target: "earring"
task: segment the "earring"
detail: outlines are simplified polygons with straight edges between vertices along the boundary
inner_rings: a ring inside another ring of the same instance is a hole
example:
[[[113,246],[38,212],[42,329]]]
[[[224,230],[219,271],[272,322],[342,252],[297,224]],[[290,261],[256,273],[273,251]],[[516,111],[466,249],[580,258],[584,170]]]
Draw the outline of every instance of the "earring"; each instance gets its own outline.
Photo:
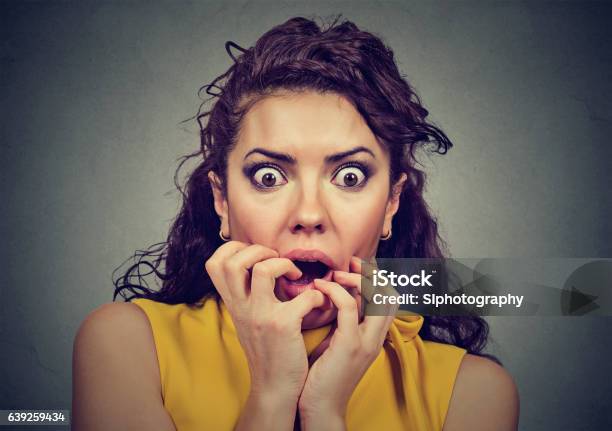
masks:
[[[219,234],[220,238],[225,242],[229,241],[232,238],[228,237],[226,238],[223,234],[222,229],[220,229]]]
[[[392,235],[392,232],[390,228],[388,232],[385,236],[380,237],[380,241],[381,240],[385,241],[390,239]]]

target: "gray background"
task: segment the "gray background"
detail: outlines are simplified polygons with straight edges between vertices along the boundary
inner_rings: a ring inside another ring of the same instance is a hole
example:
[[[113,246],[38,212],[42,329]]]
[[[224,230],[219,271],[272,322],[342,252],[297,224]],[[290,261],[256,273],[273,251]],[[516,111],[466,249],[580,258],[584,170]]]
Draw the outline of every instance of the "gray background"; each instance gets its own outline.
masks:
[[[454,257],[548,256],[553,257],[612,257],[610,145],[612,13],[611,4],[574,2],[300,3],[296,2],[116,3],[3,2],[2,7],[1,82],[2,247],[0,357],[0,408],[70,408],[72,340],[80,322],[91,310],[112,299],[111,271],[136,250],[164,239],[179,202],[171,181],[178,157],[198,147],[195,125],[180,123],[195,113],[198,105],[197,89],[224,71],[231,63],[222,46],[227,39],[249,46],[266,30],[297,14],[328,16],[339,11],[362,27],[382,36],[395,52],[401,68],[421,96],[434,121],[446,131],[455,145],[448,155],[428,160],[429,180],[428,197]],[[521,397],[521,430],[591,430],[611,427],[609,318],[567,318],[492,318],[492,352],[498,354],[518,383]]]

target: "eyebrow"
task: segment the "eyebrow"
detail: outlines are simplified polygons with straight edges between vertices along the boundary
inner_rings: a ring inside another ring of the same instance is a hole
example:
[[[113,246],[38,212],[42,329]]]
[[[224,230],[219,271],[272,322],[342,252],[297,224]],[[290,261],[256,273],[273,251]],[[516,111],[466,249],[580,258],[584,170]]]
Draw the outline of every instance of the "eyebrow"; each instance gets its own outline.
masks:
[[[268,150],[261,148],[255,148],[247,153],[244,158],[245,159],[252,154],[258,153],[271,158],[291,164],[296,164],[297,162],[295,158],[288,154]],[[359,146],[349,150],[326,156],[324,160],[326,164],[333,163],[360,152],[365,152],[369,154],[375,159],[375,155],[371,150],[363,146]]]

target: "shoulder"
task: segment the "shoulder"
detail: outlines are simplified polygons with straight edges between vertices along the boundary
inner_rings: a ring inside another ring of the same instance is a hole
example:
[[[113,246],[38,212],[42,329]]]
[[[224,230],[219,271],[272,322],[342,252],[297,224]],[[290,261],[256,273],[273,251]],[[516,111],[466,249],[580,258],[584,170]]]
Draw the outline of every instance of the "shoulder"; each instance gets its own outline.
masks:
[[[470,354],[466,354],[461,362],[457,375],[443,431],[470,429],[474,431],[491,429],[502,430],[516,430],[518,426],[519,404],[519,397],[516,385],[510,374],[501,366],[486,358]]]
[[[131,302],[113,302],[111,303],[107,303],[100,306],[89,313],[83,322],[84,325],[89,324],[92,322],[105,322],[112,323],[117,321],[117,319],[126,320],[124,319],[133,320],[141,320],[144,315],[140,310],[140,307]]]
[[[109,303],[101,306],[91,312],[81,324],[75,336],[73,350],[73,368],[75,373],[82,372],[85,376],[90,377],[95,373],[104,369],[108,371],[126,362],[139,364],[138,370],[134,371],[152,383],[156,389],[160,386],[159,381],[155,346],[149,322],[144,312],[136,304],[126,303]]]
[[[171,422],[162,405],[161,386],[154,342],[150,326],[146,315],[137,305],[130,303],[109,303],[101,306],[90,313],[81,324],[74,339],[73,356],[73,420],[76,429],[104,429],[123,428],[126,424],[143,429],[159,429],[156,424],[164,424],[163,429],[172,429]],[[144,418],[137,418],[129,414],[130,409],[136,410],[144,408],[151,414]]]
[[[127,359],[131,356],[138,357],[140,363],[150,363],[155,357],[155,349],[150,326],[147,316],[141,308],[131,303],[109,303],[101,306],[91,312],[81,324],[76,334],[74,342],[74,359],[77,360],[82,356],[88,357],[93,355],[97,358],[96,362],[100,362],[104,357],[108,358],[116,356]]]
[[[128,338],[131,335],[145,335],[150,332],[150,328],[147,316],[141,308],[134,304],[130,303],[107,303],[92,311],[84,320],[78,329],[75,341],[82,341],[83,339],[94,338],[102,343],[106,339],[112,338],[114,343],[119,343],[126,340],[126,337],[117,337],[119,333],[126,334]]]

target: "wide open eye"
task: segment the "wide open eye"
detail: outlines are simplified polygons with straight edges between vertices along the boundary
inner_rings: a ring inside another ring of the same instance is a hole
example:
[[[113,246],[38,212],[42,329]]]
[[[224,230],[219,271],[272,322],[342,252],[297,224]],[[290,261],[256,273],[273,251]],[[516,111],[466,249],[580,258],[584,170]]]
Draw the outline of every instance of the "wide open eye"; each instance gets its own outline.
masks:
[[[258,187],[263,188],[272,188],[281,185],[286,184],[287,182],[284,176],[278,169],[271,166],[263,166],[262,168],[256,169],[252,176],[252,180]]]
[[[337,180],[337,182],[331,181],[335,184],[340,186],[349,188],[362,186],[367,179],[367,173],[364,168],[354,165],[350,165],[339,169],[334,176],[333,180]]]

